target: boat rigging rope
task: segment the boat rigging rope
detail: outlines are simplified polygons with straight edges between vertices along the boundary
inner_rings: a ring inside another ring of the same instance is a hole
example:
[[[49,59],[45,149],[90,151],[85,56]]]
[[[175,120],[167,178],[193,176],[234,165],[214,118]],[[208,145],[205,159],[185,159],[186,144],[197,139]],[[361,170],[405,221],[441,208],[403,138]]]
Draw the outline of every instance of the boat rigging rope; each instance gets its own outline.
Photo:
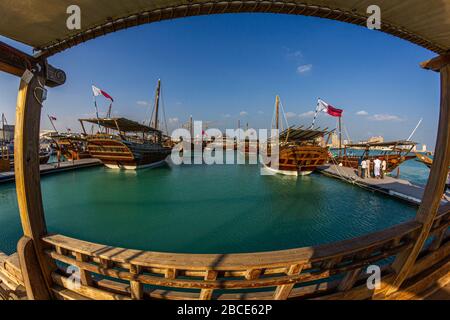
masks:
[[[160,89],[161,102],[163,114],[164,122],[165,127],[167,135],[169,135],[169,133],[168,129],[166,116],[165,109],[165,105],[163,92],[163,88]]]

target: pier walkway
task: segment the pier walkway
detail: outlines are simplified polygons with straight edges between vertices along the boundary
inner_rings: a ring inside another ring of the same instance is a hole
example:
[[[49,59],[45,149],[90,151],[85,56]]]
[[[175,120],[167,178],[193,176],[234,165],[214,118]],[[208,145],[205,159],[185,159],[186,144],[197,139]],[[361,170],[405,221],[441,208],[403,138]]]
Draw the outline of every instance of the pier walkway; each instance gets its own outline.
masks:
[[[40,165],[40,172],[41,176],[51,174],[74,170],[90,167],[99,166],[101,165],[101,161],[97,159],[89,158],[90,159],[85,159],[70,161],[63,162],[57,163],[52,163],[44,164]],[[14,171],[0,173],[0,184],[2,183],[11,182],[15,180],[15,175]]]
[[[412,183],[406,180],[392,177],[388,175],[385,175],[384,179],[367,178],[363,179],[357,175],[357,170],[352,168],[338,166],[338,165],[333,164],[328,166],[319,167],[319,172],[327,176],[333,177],[369,190],[385,194],[408,202],[415,205],[420,205],[424,192],[424,187],[412,184]],[[447,203],[450,199],[447,194],[441,202],[443,204]]]

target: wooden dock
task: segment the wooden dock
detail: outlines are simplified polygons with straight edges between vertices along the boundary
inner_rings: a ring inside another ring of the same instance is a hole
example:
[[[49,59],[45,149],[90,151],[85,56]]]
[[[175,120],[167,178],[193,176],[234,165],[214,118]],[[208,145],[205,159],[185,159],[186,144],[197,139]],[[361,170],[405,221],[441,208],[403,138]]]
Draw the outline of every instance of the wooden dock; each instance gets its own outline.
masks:
[[[63,162],[59,163],[52,163],[40,165],[40,174],[41,176],[45,175],[58,173],[86,168],[90,167],[99,166],[102,164],[100,160],[91,158],[87,159],[84,159],[72,161]],[[0,183],[13,182],[15,179],[15,175],[14,171],[0,173]]]
[[[343,181],[347,182],[372,191],[377,192],[403,200],[415,205],[420,205],[424,192],[424,187],[412,184],[412,183],[406,180],[392,177],[387,175],[382,179],[368,178],[362,179],[357,174],[357,170],[332,164],[325,166],[319,168],[319,172],[327,176],[339,179]],[[445,199],[441,200],[441,204],[446,204],[450,199],[446,194]]]

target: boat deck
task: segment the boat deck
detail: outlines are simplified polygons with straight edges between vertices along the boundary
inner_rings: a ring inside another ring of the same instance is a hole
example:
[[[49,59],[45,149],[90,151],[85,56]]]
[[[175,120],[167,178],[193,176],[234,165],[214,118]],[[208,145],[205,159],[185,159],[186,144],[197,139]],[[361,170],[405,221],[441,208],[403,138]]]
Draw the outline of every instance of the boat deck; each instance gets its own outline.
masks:
[[[80,160],[61,162],[58,167],[58,163],[54,163],[44,164],[40,165],[40,172],[41,176],[51,174],[80,169],[102,165],[101,161],[97,159],[90,158],[86,159],[82,159]],[[0,183],[14,182],[15,178],[15,174],[14,171],[0,173]]]
[[[386,175],[383,179],[367,178],[363,179],[357,176],[357,170],[352,168],[344,167],[340,167],[335,164],[324,166],[318,168],[320,173],[358,186],[372,191],[377,192],[403,200],[415,205],[420,205],[424,192],[424,187],[412,184],[412,183],[406,180],[390,177],[392,176]],[[441,202],[444,204],[448,202],[450,198],[447,194]]]

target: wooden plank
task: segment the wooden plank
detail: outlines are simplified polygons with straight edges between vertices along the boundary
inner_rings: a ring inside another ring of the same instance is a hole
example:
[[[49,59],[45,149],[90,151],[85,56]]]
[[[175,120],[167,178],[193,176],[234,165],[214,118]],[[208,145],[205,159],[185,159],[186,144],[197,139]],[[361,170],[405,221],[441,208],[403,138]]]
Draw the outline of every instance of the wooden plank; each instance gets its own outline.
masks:
[[[424,271],[429,267],[437,264],[450,255],[450,240],[448,242],[441,246],[438,250],[429,252],[428,254],[417,259],[411,272],[409,276],[413,277],[419,274]]]
[[[16,76],[21,77],[26,70],[31,70],[37,64],[42,63],[38,59],[6,44],[6,43],[0,41],[0,71],[2,71]],[[47,85],[51,87],[58,86],[64,84],[66,80],[66,76],[64,72],[49,65],[44,61],[41,66],[44,75],[47,80]]]
[[[52,293],[53,291],[55,297],[60,300],[93,300],[68,289],[58,286],[56,286],[56,285],[52,287]]]
[[[100,300],[130,300],[129,297],[118,294],[113,293],[95,288],[82,285],[78,286],[74,286],[71,281],[67,278],[63,276],[53,272],[52,277],[54,283],[61,287],[68,289],[78,294],[86,297],[91,299]]]
[[[286,300],[291,292],[295,284],[296,283],[292,283],[286,285],[278,286],[274,294],[274,299],[277,300]],[[300,274],[302,270],[302,266],[297,264],[298,265],[293,265],[289,267],[289,271],[288,269],[287,275],[296,275]]]
[[[21,285],[14,281],[14,279],[11,279],[9,274],[8,274],[1,269],[0,270],[0,284],[3,283],[9,290],[16,291]]]
[[[211,289],[202,289],[200,293],[200,295],[199,299],[202,300],[209,300],[212,298],[213,290]],[[217,275],[218,275],[217,271],[211,270],[207,270],[206,274],[204,278],[205,281],[212,281],[217,279]]]
[[[438,72],[444,67],[450,64],[450,53],[447,53],[434,58],[427,61],[423,62],[420,64],[422,68]]]
[[[436,234],[435,237],[430,245],[428,249],[431,251],[434,251],[439,249],[446,235],[448,227],[445,227]]]
[[[441,102],[438,132],[434,159],[429,178],[425,190],[423,198],[415,219],[423,225],[413,248],[397,256],[393,266],[397,272],[397,276],[393,282],[386,287],[386,295],[392,294],[398,289],[408,276],[412,270],[415,262],[424,244],[427,239],[438,211],[448,172],[448,166],[450,162],[450,65],[448,64],[441,68]]]
[[[408,281],[405,282],[406,286],[402,286],[401,289],[392,294],[386,297],[389,299],[398,300],[421,299],[422,293],[437,283],[439,279],[447,277],[450,272],[450,258],[446,258],[447,261],[442,264],[434,266],[430,270],[426,272],[410,284],[409,285]]]
[[[130,282],[130,287],[131,295],[132,299],[137,300],[141,300],[143,297],[143,284],[138,281],[132,280]],[[136,276],[140,274],[142,270],[142,268],[138,266],[134,265],[130,265],[130,272],[131,274]]]
[[[49,291],[43,274],[39,262],[33,243],[33,240],[27,237],[22,237],[18,243],[18,252],[20,263],[22,267],[22,274],[27,294],[28,300],[47,300],[51,298],[51,295]]]
[[[42,238],[45,242],[54,246],[58,246],[95,257],[99,257],[120,263],[130,263],[144,267],[165,269],[170,268],[181,270],[203,271],[213,266],[216,271],[237,271],[241,270],[245,272],[250,269],[258,269],[285,268],[290,265],[297,264],[305,264],[359,252],[366,249],[374,248],[388,242],[397,237],[402,237],[418,230],[422,224],[414,221],[410,221],[375,233],[356,238],[319,246],[268,252],[235,254],[187,254],[152,252],[147,252],[136,250],[113,247],[83,241],[60,235],[52,235]]]
[[[354,285],[357,280],[363,269],[361,268],[357,268],[346,273],[344,277],[340,283],[338,287],[338,290],[341,291],[347,291],[351,289]]]
[[[92,275],[88,272],[85,270],[81,269],[79,270],[80,274],[80,278],[81,284],[88,286],[92,286],[93,281],[92,280]],[[77,261],[83,262],[87,262],[89,259],[89,257],[83,254],[76,252],[75,251],[75,256]]]

